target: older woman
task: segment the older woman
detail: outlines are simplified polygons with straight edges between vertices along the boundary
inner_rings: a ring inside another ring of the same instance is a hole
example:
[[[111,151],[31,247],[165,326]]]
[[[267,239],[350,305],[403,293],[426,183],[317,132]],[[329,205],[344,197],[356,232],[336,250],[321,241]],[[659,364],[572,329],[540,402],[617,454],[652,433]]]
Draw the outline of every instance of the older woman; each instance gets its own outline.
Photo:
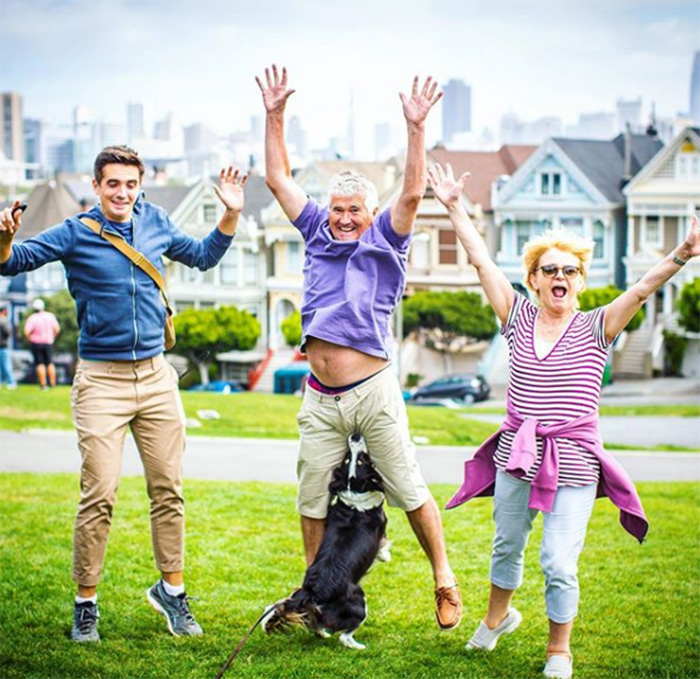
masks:
[[[692,257],[700,254],[697,216],[685,242],[648,272],[640,281],[606,306],[587,312],[579,312],[577,298],[584,286],[593,246],[590,242],[563,230],[552,230],[530,241],[524,248],[525,283],[536,294],[538,305],[516,292],[493,260],[459,200],[469,173],[456,180],[449,165],[444,169],[438,165],[429,170],[429,182],[437,198],[446,206],[456,233],[478,274],[486,296],[500,320],[509,347],[510,369],[506,419],[498,432],[484,443],[473,459],[465,464],[465,481],[447,508],[454,507],[476,496],[494,495],[495,534],[491,559],[491,589],[487,614],[466,646],[470,650],[493,650],[500,636],[515,631],[523,617],[510,603],[522,579],[524,549],[537,512],[543,512],[543,535],[540,559],[545,578],[545,603],[550,623],[544,675],[548,677],[572,677],[572,664],[570,637],[578,606],[577,564],[596,495],[606,495],[620,508],[622,525],[641,542],[649,528],[634,486],[622,467],[603,449],[598,429],[598,402],[608,348],[649,296],[673,275]]]

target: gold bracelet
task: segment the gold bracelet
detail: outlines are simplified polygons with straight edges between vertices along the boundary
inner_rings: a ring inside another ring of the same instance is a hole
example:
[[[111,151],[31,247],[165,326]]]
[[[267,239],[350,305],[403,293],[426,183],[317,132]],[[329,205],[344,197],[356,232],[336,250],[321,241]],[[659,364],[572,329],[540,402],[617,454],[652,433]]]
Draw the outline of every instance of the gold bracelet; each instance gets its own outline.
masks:
[[[688,263],[686,262],[689,260],[684,260],[680,258],[676,255],[674,253],[673,258],[673,262],[679,266],[683,266]]]

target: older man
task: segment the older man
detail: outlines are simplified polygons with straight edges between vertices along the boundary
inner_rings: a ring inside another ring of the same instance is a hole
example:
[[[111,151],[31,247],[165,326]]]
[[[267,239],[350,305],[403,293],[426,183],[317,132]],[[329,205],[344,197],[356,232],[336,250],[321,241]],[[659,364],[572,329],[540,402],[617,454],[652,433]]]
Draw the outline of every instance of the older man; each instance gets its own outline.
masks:
[[[439,510],[422,477],[409,434],[407,414],[397,379],[389,367],[389,323],[404,290],[407,254],[415,217],[426,186],[425,121],[432,106],[440,99],[436,83],[429,77],[421,90],[416,76],[410,96],[400,94],[409,137],[402,193],[390,207],[379,214],[376,188],[365,178],[351,171],[339,173],[332,181],[328,208],[315,203],[292,178],[284,137],[284,113],[287,100],[294,90],[288,89],[286,69],[266,69],[266,84],[257,78],[266,110],[266,181],[288,218],[299,230],[305,241],[304,292],[302,308],[303,348],[313,369],[298,418],[300,437],[298,504],[307,563],[312,563],[323,538],[331,473],[345,456],[348,435],[358,432],[364,436],[373,461],[383,477],[389,503],[406,511],[410,523],[431,564],[434,573],[437,622],[442,629],[455,628],[461,619],[461,602],[458,587],[447,558]]]

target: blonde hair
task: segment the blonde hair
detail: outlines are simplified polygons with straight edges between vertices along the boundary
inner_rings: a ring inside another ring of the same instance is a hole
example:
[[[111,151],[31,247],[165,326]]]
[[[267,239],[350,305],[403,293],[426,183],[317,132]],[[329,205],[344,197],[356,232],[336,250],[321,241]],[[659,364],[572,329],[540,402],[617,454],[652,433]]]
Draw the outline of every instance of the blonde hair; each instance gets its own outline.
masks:
[[[525,271],[524,281],[527,287],[536,293],[530,282],[530,275],[535,272],[541,257],[550,249],[557,249],[571,254],[577,257],[581,266],[581,274],[585,283],[595,244],[593,240],[585,238],[563,228],[548,229],[543,233],[532,238],[524,245],[522,254]]]

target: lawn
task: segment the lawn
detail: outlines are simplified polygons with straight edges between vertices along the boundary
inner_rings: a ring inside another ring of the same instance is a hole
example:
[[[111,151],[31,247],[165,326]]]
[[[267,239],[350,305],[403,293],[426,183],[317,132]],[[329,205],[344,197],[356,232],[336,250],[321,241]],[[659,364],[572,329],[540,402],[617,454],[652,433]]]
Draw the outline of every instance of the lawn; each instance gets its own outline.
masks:
[[[70,581],[72,523],[78,491],[78,477],[71,475],[0,474],[0,597],[0,675],[4,678],[99,679],[212,678],[265,606],[299,585],[304,571],[292,485],[187,481],[188,521],[188,591],[201,599],[191,605],[206,632],[202,639],[173,639],[145,601],[144,591],[154,580],[143,479],[123,479],[100,594],[102,644],[78,646],[69,640],[73,587]],[[374,569],[364,581],[371,615],[356,637],[367,645],[367,651],[346,650],[334,639],[322,640],[301,632],[268,638],[257,629],[225,677],[232,679],[309,679],[331,677],[335,679],[541,677],[547,630],[538,560],[541,523],[538,519],[526,556],[525,583],[515,598],[525,622],[491,654],[468,655],[462,648],[485,610],[491,533],[491,500],[480,499],[443,514],[450,557],[461,583],[465,606],[463,625],[453,632],[439,633],[434,622],[429,568],[401,512],[389,510],[393,560]],[[573,642],[576,678],[627,679],[696,677],[700,675],[700,487],[693,483],[638,484],[652,527],[648,541],[641,547],[618,526],[617,512],[607,500],[597,502],[580,568],[582,600]],[[453,488],[435,485],[433,492],[443,505]]]
[[[280,438],[293,439],[298,437],[296,418],[300,405],[300,398],[289,395],[278,395],[247,392],[229,395],[181,391],[187,417],[200,420],[201,426],[188,428],[188,435]],[[42,392],[35,387],[22,385],[15,391],[0,391],[0,429],[21,430],[33,428],[73,429],[70,408],[69,387],[62,387]],[[454,410],[444,408],[410,406],[408,409],[412,434],[418,442],[434,445],[449,445],[472,446],[478,445],[497,429],[497,425],[462,417],[461,414],[504,413],[504,409],[480,407]],[[666,405],[652,406],[607,407],[600,410],[603,415],[640,415],[700,417],[700,405]],[[206,420],[198,416],[198,411],[215,410],[220,414],[220,419]]]

